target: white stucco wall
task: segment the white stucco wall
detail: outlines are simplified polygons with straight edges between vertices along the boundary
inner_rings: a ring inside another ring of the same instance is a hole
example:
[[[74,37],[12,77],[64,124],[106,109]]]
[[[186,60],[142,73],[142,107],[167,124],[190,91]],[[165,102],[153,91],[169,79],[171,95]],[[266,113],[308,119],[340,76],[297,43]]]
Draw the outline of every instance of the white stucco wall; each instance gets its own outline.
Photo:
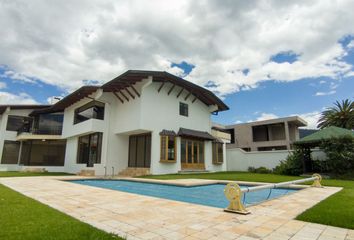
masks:
[[[184,128],[207,132],[211,133],[211,129],[212,123],[210,118],[211,114],[208,106],[207,106],[198,99],[193,104],[194,96],[190,95],[185,101],[185,97],[189,93],[185,91],[177,98],[178,92],[182,89],[177,86],[168,94],[173,84],[165,84],[159,93],[158,90],[161,84],[162,83],[152,83],[152,84],[144,86],[141,101],[141,128],[144,129],[150,130],[152,134],[151,159],[151,166],[150,171],[154,174],[175,173],[181,170],[180,153],[180,138],[177,139],[177,159],[176,163],[162,163],[159,161],[160,157],[160,139],[159,132],[164,129],[178,132],[180,128]],[[209,171],[219,171],[226,168],[226,164],[218,165],[212,164],[212,150],[210,141],[205,141],[205,168]],[[188,117],[179,115],[179,106],[180,102],[188,104]]]
[[[272,151],[262,151],[246,152],[239,148],[226,149],[227,169],[229,171],[248,171],[248,167],[254,167],[256,168],[261,167],[265,167],[269,169],[272,169],[279,165],[280,161],[285,160],[289,153],[290,152],[286,150]]]
[[[285,160],[292,151],[285,150],[267,151],[262,151],[246,152],[239,148],[226,149],[227,169],[229,171],[248,171],[248,167],[254,167],[256,168],[261,167],[265,167],[269,169],[272,169],[279,165],[281,161]],[[312,149],[311,156],[313,160],[326,160],[326,154],[322,150],[318,149]]]

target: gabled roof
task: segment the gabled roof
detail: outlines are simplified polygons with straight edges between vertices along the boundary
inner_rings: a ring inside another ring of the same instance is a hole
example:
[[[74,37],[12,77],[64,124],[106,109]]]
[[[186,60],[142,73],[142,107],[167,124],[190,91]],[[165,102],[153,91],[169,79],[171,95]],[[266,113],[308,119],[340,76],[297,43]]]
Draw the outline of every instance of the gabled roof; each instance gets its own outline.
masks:
[[[176,76],[164,71],[146,71],[134,70],[130,70],[108,82],[101,87],[103,91],[110,92],[116,92],[131,86],[140,81],[150,76],[152,76],[154,82],[159,82],[163,83],[167,82],[181,87],[192,94],[205,104],[209,106],[212,105],[218,105],[218,111],[222,111],[230,109],[229,107],[213,93],[210,91],[193,83]]]
[[[349,136],[354,138],[354,132],[350,130],[333,126],[332,126],[320,130],[299,140],[294,143],[299,145],[304,144],[319,142],[323,141],[324,140],[328,140],[332,138],[338,138],[345,137]]]
[[[28,105],[24,104],[22,105],[0,105],[0,114],[3,114],[6,110],[9,106],[9,108],[14,110],[27,109],[42,109],[50,107],[52,105],[42,105],[34,104]]]
[[[67,107],[95,92],[96,90],[101,89],[105,92],[117,92],[127,88],[131,86],[135,92],[136,90],[132,86],[136,83],[141,81],[147,77],[152,76],[154,82],[160,82],[162,83],[167,82],[181,87],[192,94],[205,104],[209,106],[212,105],[218,105],[218,111],[229,110],[228,106],[213,93],[206,89],[188,81],[176,76],[166,72],[160,71],[150,71],[130,70],[108,82],[101,86],[84,86],[80,88],[74,92],[65,97],[61,100],[55,104],[45,109],[37,110],[33,111],[30,115],[63,111]]]
[[[38,110],[34,110],[30,115],[34,115],[43,113],[47,113],[58,112],[63,111],[63,110],[76,102],[93,93],[100,88],[97,86],[83,86],[67,96],[62,99],[55,104],[53,105],[48,108]]]

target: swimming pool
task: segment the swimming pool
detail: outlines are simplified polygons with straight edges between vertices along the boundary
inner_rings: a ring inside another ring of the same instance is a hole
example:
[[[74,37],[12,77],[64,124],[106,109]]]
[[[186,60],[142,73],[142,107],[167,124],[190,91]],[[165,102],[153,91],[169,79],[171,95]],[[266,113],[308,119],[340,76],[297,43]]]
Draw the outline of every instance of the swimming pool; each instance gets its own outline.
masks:
[[[69,182],[85,185],[132,193],[149,196],[197,204],[221,208],[227,207],[229,203],[225,197],[223,191],[225,187],[225,184],[214,184],[188,187],[153,183],[149,183],[123,180],[99,180],[96,179],[92,180],[72,180]],[[267,189],[244,194],[244,204],[249,205],[255,204],[274,198],[297,191],[296,189]],[[248,186],[240,186],[242,189]]]

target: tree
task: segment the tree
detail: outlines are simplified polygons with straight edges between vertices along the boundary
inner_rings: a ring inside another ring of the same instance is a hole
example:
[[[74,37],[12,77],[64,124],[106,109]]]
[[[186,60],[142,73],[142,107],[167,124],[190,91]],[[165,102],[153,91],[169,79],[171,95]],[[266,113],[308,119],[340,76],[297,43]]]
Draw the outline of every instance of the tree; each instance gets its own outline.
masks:
[[[354,127],[354,102],[353,102],[348,99],[344,100],[340,101],[342,102],[337,101],[335,102],[333,107],[330,107],[321,113],[321,116],[318,122],[318,126],[317,127],[322,129],[331,126],[335,126],[352,130]]]

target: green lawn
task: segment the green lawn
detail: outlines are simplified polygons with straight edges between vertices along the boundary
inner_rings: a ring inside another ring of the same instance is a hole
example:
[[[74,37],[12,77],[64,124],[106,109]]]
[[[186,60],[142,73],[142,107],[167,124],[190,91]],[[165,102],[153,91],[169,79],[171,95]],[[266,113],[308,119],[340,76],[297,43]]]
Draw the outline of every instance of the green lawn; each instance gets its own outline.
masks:
[[[95,240],[122,239],[114,235],[110,234],[93,227],[45,205],[38,202],[10,189],[0,184],[0,239],[15,240],[29,239],[44,240],[68,240]]]
[[[30,173],[32,172],[24,172],[12,171],[4,172],[0,171],[0,177],[18,177],[35,176],[54,176],[67,175],[71,175],[73,174],[63,173],[57,172],[59,173],[53,172],[35,173],[36,172]]]
[[[330,179],[326,179],[321,182],[326,186],[330,186],[343,187],[344,189],[321,202],[306,211],[297,217],[298,220],[306,221],[341,227],[354,229],[354,181]],[[244,181],[265,182],[269,182],[273,183],[294,180],[302,177],[286,176],[271,174],[260,174],[244,172],[218,172],[216,173],[190,174],[182,174],[160,175],[146,176],[143,178],[166,179],[178,179],[193,178],[206,179],[227,180]]]

